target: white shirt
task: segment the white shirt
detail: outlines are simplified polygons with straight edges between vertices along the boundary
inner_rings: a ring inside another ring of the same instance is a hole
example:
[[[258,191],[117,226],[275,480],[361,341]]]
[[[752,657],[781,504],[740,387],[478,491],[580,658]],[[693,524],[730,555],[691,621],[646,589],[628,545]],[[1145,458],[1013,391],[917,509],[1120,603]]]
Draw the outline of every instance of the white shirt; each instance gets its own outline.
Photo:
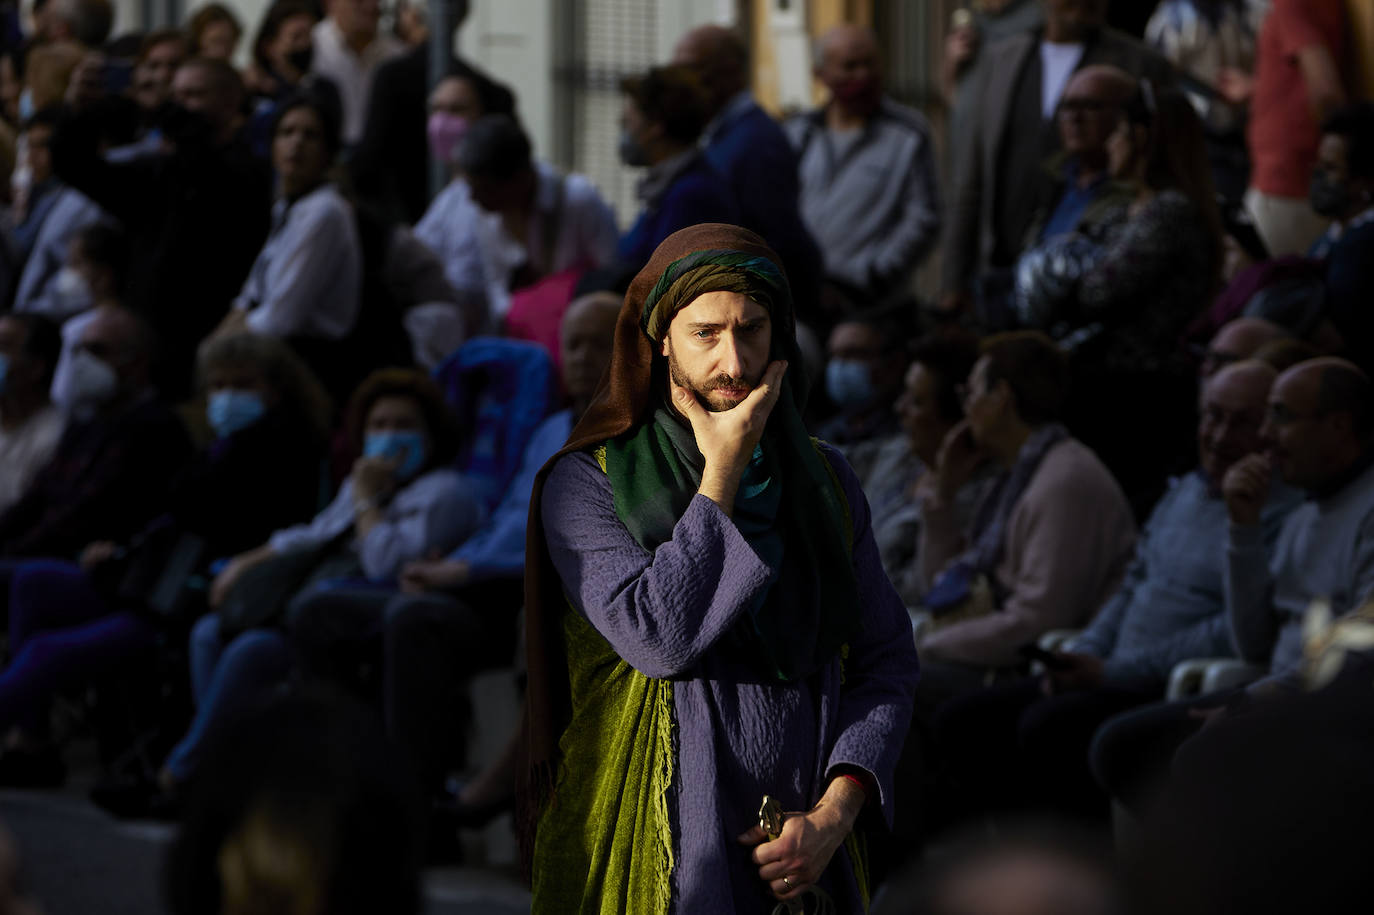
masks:
[[[373,75],[380,64],[404,52],[406,46],[392,36],[380,33],[360,54],[356,54],[348,45],[337,23],[331,18],[326,18],[314,26],[312,33],[314,51],[312,71],[331,80],[339,90],[343,111],[342,135],[345,145],[354,145],[361,137],[364,129]]]
[[[1046,119],[1053,117],[1056,108],[1070,78],[1083,56],[1086,46],[1081,43],[1056,43],[1042,40],[1040,47],[1042,70],[1042,115]]]
[[[331,184],[326,183],[291,203],[279,198],[273,206],[272,229],[233,307],[249,310],[246,321],[251,331],[275,337],[304,336],[339,340],[351,330],[357,318],[362,280],[360,247],[351,207]]]
[[[435,468],[405,484],[382,509],[383,517],[361,538],[354,536],[350,543],[366,576],[372,579],[384,579],[396,576],[405,562],[423,557],[432,552],[447,553],[468,537],[484,520],[486,512],[472,485],[457,471],[447,468]],[[354,527],[356,515],[353,503],[351,480],[345,480],[334,500],[310,522],[277,531],[267,541],[275,552],[322,546]]]
[[[547,163],[535,163],[538,180],[534,210],[523,242],[506,235],[499,214],[485,212],[471,198],[466,182],[458,178],[440,193],[416,227],[415,234],[443,260],[446,276],[461,296],[479,290],[485,293],[490,325],[498,324],[510,307],[509,285],[513,274],[525,263],[546,264],[551,275],[579,266],[600,267],[613,260],[618,237],[614,214],[589,178],[575,174],[564,177]],[[551,258],[543,255],[545,220],[554,218],[555,211],[559,212]]]
[[[0,512],[7,510],[25,494],[37,473],[52,459],[65,428],[65,417],[56,406],[48,404],[15,429],[0,428]]]

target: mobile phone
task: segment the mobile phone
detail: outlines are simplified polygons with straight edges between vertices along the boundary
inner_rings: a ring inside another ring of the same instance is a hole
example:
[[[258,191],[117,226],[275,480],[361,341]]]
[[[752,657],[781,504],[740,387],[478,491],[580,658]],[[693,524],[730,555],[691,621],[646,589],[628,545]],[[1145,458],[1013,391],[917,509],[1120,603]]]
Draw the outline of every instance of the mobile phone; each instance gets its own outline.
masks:
[[[1061,670],[1069,668],[1072,664],[1058,655],[1043,648],[1034,642],[1021,646],[1018,650],[1019,655],[1027,661],[1037,661],[1043,664],[1047,669],[1056,670]]]

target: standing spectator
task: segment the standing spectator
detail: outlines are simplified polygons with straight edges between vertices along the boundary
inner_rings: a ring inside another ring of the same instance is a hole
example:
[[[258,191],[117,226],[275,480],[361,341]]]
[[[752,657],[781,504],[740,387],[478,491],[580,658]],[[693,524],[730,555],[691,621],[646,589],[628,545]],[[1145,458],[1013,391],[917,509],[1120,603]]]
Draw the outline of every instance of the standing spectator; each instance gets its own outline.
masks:
[[[1374,185],[1374,104],[1365,102],[1338,110],[1325,122],[1311,184],[1311,202],[1315,211],[1333,223],[1311,253],[1325,262],[1326,313],[1341,336],[1349,356],[1367,369],[1374,366],[1374,322],[1369,311],[1374,297]]]
[[[60,347],[60,338],[55,325],[46,318],[32,315],[12,314],[0,316],[0,515],[22,497],[39,471],[48,464],[55,452],[63,431],[65,422],[61,412],[49,399],[49,390]]]
[[[242,82],[232,67],[221,61],[194,59],[177,68],[173,86],[174,107],[169,110],[161,128],[174,149],[169,155],[115,163],[104,161],[98,148],[100,124],[90,111],[78,111],[60,123],[53,141],[54,170],[62,179],[91,197],[127,229],[131,250],[129,302],[137,302],[155,326],[165,348],[157,382],[166,395],[176,398],[190,391],[195,347],[220,321],[242,285],[268,231],[272,188],[266,170],[253,158],[237,126],[243,98]]]
[[[429,184],[430,164],[437,161],[447,167],[447,160],[428,158],[425,142],[426,107],[430,91],[428,43],[424,43],[379,66],[368,103],[363,131],[349,165],[357,192],[391,218],[413,225],[423,217],[430,200]],[[469,0],[445,0],[448,25],[453,34],[450,48],[468,15]],[[448,75],[491,81],[488,77],[450,54],[444,69]],[[488,112],[514,114],[514,109],[501,106]]]
[[[814,75],[831,93],[826,106],[789,120],[784,127],[799,156],[800,211],[824,258],[826,277],[860,300],[874,303],[903,288],[937,240],[940,224],[935,155],[929,125],[922,115],[884,95],[876,35],[869,29],[844,24],[832,28],[816,42]]]
[[[924,602],[937,624],[921,641],[923,677],[918,693],[926,707],[988,683],[991,676],[1011,674],[1022,662],[1017,649],[1051,629],[1083,624],[1117,586],[1135,543],[1135,525],[1122,491],[1096,456],[1068,434],[1059,421],[1068,393],[1069,371],[1065,355],[1044,334],[1025,331],[995,335],[982,342],[983,354],[969,377],[965,400],[966,419],[947,435],[928,485],[923,488],[921,561],[932,584]],[[984,457],[990,457],[1004,469],[981,502],[970,529],[963,533],[952,526],[955,495]]]
[[[444,224],[444,250],[467,251],[462,269],[448,263],[447,274],[460,294],[475,289],[484,292],[490,322],[499,324],[510,308],[511,294],[557,274],[603,266],[612,260],[618,235],[613,213],[589,179],[580,175],[561,176],[551,165],[533,160],[529,140],[518,124],[507,115],[488,115],[470,126],[457,150],[457,165],[465,177],[460,189],[455,189],[447,205],[466,213],[463,224],[454,219]],[[425,226],[439,210],[439,200],[416,231],[423,241],[430,232]],[[462,195],[469,195],[476,208],[466,209]]]
[[[1307,193],[1320,139],[1319,125],[1347,99],[1342,77],[1349,63],[1346,42],[1347,19],[1343,0],[1274,0],[1260,32],[1254,82],[1232,73],[1222,90],[1235,100],[1250,100],[1248,138],[1253,171],[1246,201],[1265,246],[1273,256],[1304,253],[1322,232],[1326,222],[1312,210]]]
[[[277,0],[266,11],[253,43],[252,62],[244,76],[250,95],[271,101],[278,101],[288,96],[310,74],[314,53],[312,30],[318,21],[314,8],[305,0]]]
[[[374,73],[382,63],[402,53],[406,49],[396,38],[378,31],[381,9],[379,0],[327,0],[325,19],[317,24],[312,31],[314,48],[313,71],[330,80],[338,89],[342,104],[342,135],[345,146],[350,148],[360,140],[363,134]]]
[[[143,40],[134,66],[129,89],[129,95],[149,120],[171,97],[172,85],[176,71],[190,54],[186,34],[175,28],[151,31]]]
[[[217,2],[211,2],[199,8],[191,18],[186,29],[190,44],[190,55],[231,62],[242,34],[242,25],[230,9]]]
[[[662,67],[623,81],[620,88],[625,97],[621,120],[620,159],[629,167],[648,167],[636,190],[643,209],[633,225],[620,239],[616,256],[629,276],[639,271],[662,241],[677,230],[703,222],[737,223],[740,215],[732,191],[700,151],[698,141],[706,121],[706,97],[693,72],[681,67]]]
[[[748,50],[738,34],[720,26],[706,24],[688,32],[677,42],[671,63],[694,69],[707,93],[709,119],[701,139],[706,158],[731,187],[741,213],[743,227],[759,233],[780,256],[794,297],[799,323],[815,322],[819,316],[819,288],[824,269],[820,251],[801,219],[796,155],[778,124],[757,104],[749,90]]]
[[[1046,17],[1045,29],[1008,38],[981,56],[986,60],[976,70],[970,98],[977,108],[958,114],[968,133],[955,164],[955,197],[950,208],[944,244],[942,282],[945,291],[941,307],[949,311],[964,311],[985,295],[998,300],[1011,285],[1010,269],[1020,251],[1034,212],[1038,168],[1060,145],[1053,119],[1063,92],[1074,70],[1096,64],[1114,65],[1132,76],[1149,78],[1156,86],[1173,82],[1173,73],[1168,62],[1129,37],[1103,26],[1106,0],[1043,0]]]
[[[0,554],[7,557],[72,556],[91,542],[104,539],[123,540],[139,528],[159,506],[159,498],[189,456],[190,444],[178,418],[156,397],[150,385],[151,330],[131,312],[116,310],[102,315],[83,332],[73,366],[73,393],[81,418],[68,424],[53,460],[36,477],[21,499],[0,516]]]
[[[358,236],[352,208],[326,176],[339,151],[339,126],[334,109],[307,94],[286,100],[279,108],[272,144],[272,159],[278,182],[277,199],[273,206],[271,231],[240,292],[216,333],[233,332],[242,329],[287,340],[339,341],[349,334],[358,319],[362,277]],[[340,367],[316,364],[311,366],[329,388]],[[327,350],[317,348],[317,358],[326,358]]]
[[[23,266],[13,304],[15,311],[40,313],[61,321],[91,306],[89,296],[63,269],[69,244],[76,233],[101,218],[101,209],[83,193],[66,185],[54,174],[50,146],[60,112],[55,108],[47,108],[33,115],[21,137],[22,162],[18,168],[27,170],[27,188],[16,204],[16,212],[21,218],[11,233],[11,242]]]
[[[945,39],[940,70],[940,88],[953,122],[951,133],[955,139],[962,134],[957,121],[960,113],[971,111],[975,105],[970,97],[974,70],[987,59],[984,50],[1013,35],[1042,28],[1044,24],[1044,8],[1040,0],[976,0],[968,7],[962,7],[954,13],[950,30]],[[955,147],[949,161],[958,161],[959,151]]]

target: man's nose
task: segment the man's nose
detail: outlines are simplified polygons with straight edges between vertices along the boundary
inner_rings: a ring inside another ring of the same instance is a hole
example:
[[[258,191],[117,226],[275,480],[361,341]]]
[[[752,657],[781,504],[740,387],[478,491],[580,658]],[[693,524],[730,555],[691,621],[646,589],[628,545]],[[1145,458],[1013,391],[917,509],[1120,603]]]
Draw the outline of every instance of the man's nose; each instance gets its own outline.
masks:
[[[742,378],[745,374],[742,356],[738,343],[733,333],[725,333],[721,338],[719,357],[720,361],[719,368],[720,372],[729,375],[733,378]]]

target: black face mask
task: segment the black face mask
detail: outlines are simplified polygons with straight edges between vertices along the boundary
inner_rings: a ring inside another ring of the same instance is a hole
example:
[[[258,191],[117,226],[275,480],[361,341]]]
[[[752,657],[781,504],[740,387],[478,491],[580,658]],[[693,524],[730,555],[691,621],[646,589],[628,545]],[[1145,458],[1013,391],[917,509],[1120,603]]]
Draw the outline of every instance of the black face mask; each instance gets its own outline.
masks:
[[[213,126],[209,118],[198,112],[194,112],[175,102],[168,102],[161,108],[157,126],[177,146],[202,146],[210,144],[213,133]]]
[[[1325,171],[1319,170],[1313,173],[1310,184],[1309,195],[1309,202],[1315,212],[1324,217],[1335,220],[1340,219],[1350,210],[1351,197],[1348,187],[1341,183],[1330,180]]]
[[[313,44],[303,48],[292,51],[286,55],[287,62],[302,75],[310,71],[313,61]]]

